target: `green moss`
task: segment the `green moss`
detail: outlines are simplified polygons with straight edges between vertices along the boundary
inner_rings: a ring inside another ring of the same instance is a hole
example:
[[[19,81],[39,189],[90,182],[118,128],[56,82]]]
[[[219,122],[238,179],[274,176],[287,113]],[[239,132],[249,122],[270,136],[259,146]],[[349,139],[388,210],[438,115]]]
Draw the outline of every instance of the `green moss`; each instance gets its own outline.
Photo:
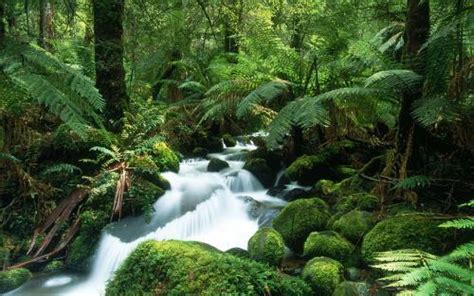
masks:
[[[318,192],[322,193],[324,195],[330,195],[337,192],[339,189],[339,183],[336,183],[330,180],[328,180],[322,179],[324,180],[320,180],[315,184],[314,189]]]
[[[240,248],[232,248],[228,250],[225,253],[241,258],[248,259],[250,258],[250,255],[248,251]]]
[[[377,197],[371,194],[363,192],[364,193],[355,193],[347,196],[341,197],[341,199],[335,204],[334,208],[337,212],[346,213],[352,210],[357,209],[363,211],[372,211],[376,209],[378,205],[378,201]]]
[[[60,271],[63,270],[64,266],[64,265],[63,261],[58,260],[54,260],[50,262],[49,262],[43,270],[44,272],[51,273],[55,273]]]
[[[283,239],[281,235],[275,230],[271,228],[266,227],[258,230],[250,239],[248,243],[248,250],[251,258],[255,260],[265,262],[271,265],[279,265],[284,257],[285,252],[285,248]]]
[[[355,282],[345,281],[341,283],[337,286],[337,287],[332,295],[333,296],[352,296],[369,295],[369,288],[370,288],[369,284],[368,284],[364,282]]]
[[[72,243],[68,250],[66,258],[66,262],[67,268],[74,271],[83,272],[88,270],[90,266],[91,260],[89,259],[93,256],[98,240],[98,236],[90,237],[79,235]]]
[[[107,285],[106,295],[262,295],[266,294],[277,295],[309,295],[311,292],[308,286],[298,279],[282,275],[263,264],[249,260],[242,259],[232,255],[214,251],[204,248],[199,244],[191,242],[173,241],[149,241],[141,244],[126,260],[115,274],[113,278]]]
[[[322,256],[331,258],[342,262],[346,262],[351,256],[354,250],[354,246],[348,241],[343,237],[337,233],[333,231],[324,231],[322,232],[312,232],[308,237],[305,242],[304,247],[304,257],[309,258],[318,257]]]
[[[337,286],[343,279],[343,266],[337,261],[329,258],[323,257],[316,257],[309,261],[305,266],[303,270],[302,275],[303,279],[311,286],[315,294],[322,296],[331,295]]]
[[[209,154],[209,150],[208,150],[205,148],[199,147],[197,147],[192,150],[192,156],[195,157],[199,157],[204,158]]]
[[[165,142],[156,142],[153,147],[153,160],[161,172],[168,171],[179,172],[179,162],[180,160],[177,154],[173,152]]]
[[[344,178],[349,178],[357,174],[357,170],[352,167],[348,166],[344,166],[342,165],[336,167],[336,171]]]
[[[275,172],[269,167],[266,160],[261,158],[254,158],[247,161],[246,162],[243,168],[244,169],[252,173],[264,186],[268,187],[272,185],[276,176]]]
[[[351,241],[355,243],[360,242],[364,235],[372,229],[376,222],[375,217],[371,213],[363,211],[354,210],[343,215],[333,223],[331,228],[339,233]]]
[[[214,158],[212,159],[211,159],[207,167],[207,171],[212,172],[218,172],[224,169],[229,168],[229,164],[225,161],[220,159]]]
[[[432,215],[428,215],[419,213],[401,215],[388,218],[378,223],[364,238],[362,245],[362,254],[366,262],[370,262],[376,252],[400,249],[418,249],[432,253],[439,254],[446,251],[453,243],[453,234],[451,231],[438,227],[443,221]]]
[[[224,134],[222,138],[224,143],[227,147],[232,147],[236,146],[236,141],[232,135],[228,134]]]
[[[329,217],[328,207],[325,202],[318,198],[313,198],[311,199],[300,199],[289,203],[277,216],[274,220],[273,223],[274,228],[282,235],[287,246],[298,252],[302,252],[304,243],[309,234],[314,231],[324,230]]]
[[[27,269],[23,268],[17,268],[19,269],[14,269],[0,272],[0,293],[5,293],[9,291],[13,290],[19,287],[31,278],[32,276],[31,272]]]

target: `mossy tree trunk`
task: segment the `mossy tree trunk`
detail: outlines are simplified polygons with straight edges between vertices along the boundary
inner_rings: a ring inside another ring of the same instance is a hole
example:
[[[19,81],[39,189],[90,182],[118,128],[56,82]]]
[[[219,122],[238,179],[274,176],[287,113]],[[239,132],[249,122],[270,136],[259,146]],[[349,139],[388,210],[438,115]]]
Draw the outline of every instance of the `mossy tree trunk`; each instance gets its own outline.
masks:
[[[46,50],[50,50],[51,48],[50,40],[52,39],[53,35],[53,8],[49,0],[40,0],[40,5],[39,12],[40,10],[39,25],[39,45]]]
[[[95,57],[96,85],[106,102],[106,107],[105,114],[107,121],[107,126],[111,131],[116,132],[120,131],[122,126],[121,120],[124,116],[124,112],[127,108],[129,99],[126,91],[125,76],[125,70],[123,64],[124,49],[123,42],[123,28],[124,6],[124,0],[94,0],[93,3],[95,46]]]

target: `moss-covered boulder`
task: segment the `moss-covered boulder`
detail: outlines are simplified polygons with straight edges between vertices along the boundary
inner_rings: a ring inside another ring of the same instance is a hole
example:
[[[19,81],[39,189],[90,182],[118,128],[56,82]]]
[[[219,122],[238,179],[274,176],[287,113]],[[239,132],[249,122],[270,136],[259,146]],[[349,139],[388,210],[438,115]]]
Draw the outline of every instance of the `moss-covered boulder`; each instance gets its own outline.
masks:
[[[50,262],[44,267],[43,272],[48,273],[55,273],[63,270],[64,268],[64,262],[60,260],[54,260]]]
[[[266,160],[261,158],[255,158],[249,160],[245,162],[245,164],[243,168],[244,169],[252,173],[265,187],[269,187],[273,185],[276,175],[274,171],[269,167]]]
[[[222,295],[311,295],[311,290],[304,282],[298,279],[283,275],[272,269],[267,265],[220,252],[216,252],[203,247],[199,244],[193,242],[173,241],[149,241],[141,244],[125,261],[108,284],[106,290],[106,295]]]
[[[326,296],[331,295],[338,285],[339,283],[343,281],[343,268],[342,264],[335,260],[325,257],[317,257],[307,262],[304,268],[302,273],[302,277],[312,288],[314,292],[314,295]]]
[[[341,197],[334,206],[334,208],[337,212],[346,213],[350,211],[355,209],[363,211],[372,211],[376,209],[378,205],[378,198],[374,195],[367,193],[364,192],[360,193],[356,193]]]
[[[235,247],[237,248],[232,248],[226,251],[225,253],[228,254],[241,258],[248,259],[250,258],[250,255],[248,251],[240,248]]]
[[[454,242],[454,234],[449,230],[437,226],[446,220],[439,219],[432,215],[419,213],[410,214],[395,216],[388,218],[380,222],[369,232],[365,235],[362,245],[362,254],[365,261],[370,263],[375,253],[377,252],[400,249],[418,249],[432,253],[439,254],[444,252],[452,246]]]
[[[250,239],[248,243],[248,250],[251,258],[255,260],[268,263],[272,265],[278,266],[281,262],[285,254],[285,247],[283,239],[280,233],[273,229],[268,227],[266,227],[258,230]]]
[[[193,157],[204,158],[209,154],[209,150],[205,148],[201,147],[197,147],[192,150],[192,154],[191,154]]]
[[[237,143],[235,139],[232,135],[228,134],[224,134],[222,138],[224,143],[226,146],[227,147],[232,147],[236,146]]]
[[[354,243],[360,242],[364,235],[370,231],[375,224],[376,220],[373,214],[365,211],[353,210],[348,213],[343,215],[333,223],[331,228],[339,233]]]
[[[6,271],[1,271],[0,274],[0,293],[5,293],[9,291],[13,290],[19,287],[29,280],[32,276],[31,272],[27,269],[23,268],[17,268],[19,269],[14,269]]]
[[[304,251],[303,255],[307,258],[320,257],[328,257],[337,260],[341,262],[347,262],[352,255],[354,251],[355,247],[347,240],[339,234],[333,231],[323,231],[321,232],[312,232],[308,237],[305,242],[304,247]]]
[[[327,221],[330,217],[327,204],[319,198],[312,198],[310,199],[300,199],[289,203],[278,215],[273,221],[273,226],[282,236],[287,246],[297,252],[303,251],[303,246],[306,239],[311,232],[323,230],[326,226]]]
[[[220,159],[214,158],[210,160],[209,164],[208,162],[207,171],[210,172],[218,172],[224,169],[229,168],[229,164],[225,161]]]
[[[299,184],[308,186],[313,184],[317,181],[321,179],[338,179],[338,173],[330,167],[325,158],[321,156],[317,155],[303,155],[294,161],[287,169],[285,175],[292,181],[297,181]]]
[[[161,172],[168,171],[179,172],[179,164],[180,160],[177,154],[164,142],[156,142],[153,146],[152,156],[153,160]]]
[[[370,292],[370,285],[364,282],[358,282],[344,281],[337,286],[332,295],[333,296],[365,296],[372,295],[368,292]]]

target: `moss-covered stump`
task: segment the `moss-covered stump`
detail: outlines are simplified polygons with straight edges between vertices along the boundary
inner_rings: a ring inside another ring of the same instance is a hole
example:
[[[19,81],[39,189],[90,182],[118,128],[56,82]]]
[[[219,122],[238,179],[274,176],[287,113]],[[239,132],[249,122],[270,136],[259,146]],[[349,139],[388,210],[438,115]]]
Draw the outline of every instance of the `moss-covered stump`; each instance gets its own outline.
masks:
[[[287,246],[297,252],[302,252],[304,243],[310,232],[323,230],[326,226],[327,221],[330,217],[327,204],[319,198],[313,198],[311,199],[300,199],[289,203],[278,215],[274,220],[273,223],[274,228],[281,234]]]
[[[19,287],[29,280],[32,276],[31,272],[27,269],[23,268],[17,268],[19,269],[14,269],[0,272],[0,293],[5,293],[9,291],[13,290]]]
[[[268,263],[272,265],[278,266],[281,262],[285,254],[285,248],[283,239],[280,233],[273,229],[268,227],[266,227],[258,230],[250,239],[248,243],[248,250],[251,258],[255,260]]]
[[[331,228],[336,231],[349,240],[354,243],[359,243],[365,234],[369,232],[375,224],[376,220],[373,214],[369,212],[363,211],[354,210],[343,215],[333,223]]]
[[[304,244],[304,249],[303,256],[309,259],[315,257],[328,257],[339,261],[344,262],[348,261],[352,254],[355,248],[351,243],[339,234],[333,231],[323,231],[321,232],[313,232],[309,235]]]
[[[316,295],[321,296],[327,296],[332,295],[333,291],[335,290],[339,283],[343,281],[343,266],[338,261],[325,257],[317,257],[307,262],[304,268],[302,273],[302,277],[311,287]]]
[[[197,147],[193,149],[191,154],[193,157],[197,157],[204,158],[209,154],[209,150],[205,149],[207,148],[199,147]]]
[[[113,278],[107,285],[106,295],[257,295],[311,295],[311,289],[301,280],[281,274],[264,264],[223,253],[213,251],[193,242],[173,241],[149,241],[141,244],[126,260],[115,274]]]
[[[214,158],[212,159],[211,159],[207,167],[207,171],[210,172],[218,172],[224,169],[229,168],[229,164],[225,161],[220,159]]]
[[[255,158],[249,160],[245,162],[245,164],[243,168],[244,169],[252,173],[265,187],[269,187],[273,185],[276,175],[274,171],[269,167],[266,160],[261,158]]]
[[[226,146],[227,147],[232,147],[236,146],[237,143],[235,139],[232,135],[228,134],[224,134],[222,138],[224,143]]]
[[[439,254],[445,252],[454,244],[454,234],[449,230],[437,226],[446,220],[439,219],[432,215],[419,213],[408,214],[390,217],[380,222],[369,232],[365,235],[362,245],[362,253],[363,257],[366,262],[371,262],[376,252],[400,249],[418,249],[432,253]]]

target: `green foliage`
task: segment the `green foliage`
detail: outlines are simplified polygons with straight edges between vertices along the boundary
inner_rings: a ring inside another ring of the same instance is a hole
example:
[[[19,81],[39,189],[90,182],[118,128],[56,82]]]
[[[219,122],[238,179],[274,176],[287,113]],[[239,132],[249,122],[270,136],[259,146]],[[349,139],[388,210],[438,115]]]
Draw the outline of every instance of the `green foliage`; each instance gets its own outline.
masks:
[[[333,208],[338,212],[343,213],[347,213],[352,210],[355,209],[362,211],[372,211],[376,209],[378,204],[378,198],[374,195],[367,193],[363,192],[361,193],[356,193],[350,194],[346,196],[342,196],[337,202]]]
[[[430,181],[429,177],[421,175],[417,175],[419,176],[412,176],[404,179],[398,182],[393,188],[393,189],[412,190],[418,188],[423,188],[430,185]]]
[[[179,168],[179,158],[168,146],[165,142],[158,142],[153,145],[152,158],[160,171],[169,171],[178,172]]]
[[[23,284],[30,279],[31,279],[32,275],[30,271],[24,268],[16,268],[18,269],[14,269],[6,271],[1,271],[0,274],[0,293],[4,293],[12,290],[17,288]]]
[[[366,261],[370,262],[374,257],[377,252],[393,250],[404,248],[408,248],[421,249],[430,252],[439,253],[449,248],[453,243],[453,233],[439,228],[438,225],[442,224],[442,220],[438,219],[434,216],[428,214],[414,213],[409,214],[403,214],[385,219],[378,223],[364,238],[362,245],[362,253]]]
[[[323,257],[316,257],[307,262],[303,270],[302,277],[312,288],[314,292],[318,295],[324,296],[331,295],[336,287],[343,279],[342,272],[343,274],[343,266],[337,261],[329,258]]]
[[[343,215],[333,223],[331,228],[336,231],[340,233],[340,234],[354,243],[359,243],[362,239],[365,234],[369,232],[376,223],[374,215],[371,213],[357,210],[353,210],[348,213]]]
[[[184,294],[215,295],[229,295],[233,294],[250,295],[262,295],[266,293],[271,293],[277,295],[309,295],[310,289],[301,280],[280,274],[267,266],[250,260],[246,260],[205,247],[200,243],[175,241],[148,241],[140,245],[127,259],[115,274],[113,278],[107,285],[106,295],[136,294],[145,295],[155,293],[164,293],[173,295]]]
[[[303,256],[309,259],[315,257],[328,257],[337,260],[341,262],[347,262],[352,255],[355,249],[353,245],[338,233],[333,231],[323,231],[321,232],[313,232],[309,235],[304,244],[304,249]]]
[[[90,237],[81,235],[77,236],[69,247],[66,258],[67,269],[80,272],[85,272],[90,269],[91,257],[93,256],[98,240],[99,235],[96,234],[92,237]]]
[[[250,239],[248,243],[248,250],[250,257],[255,260],[268,263],[272,265],[278,266],[281,262],[284,256],[285,252],[285,247],[284,242],[282,236],[278,232],[271,228],[266,227],[258,230]]]
[[[287,246],[297,252],[303,251],[304,242],[311,232],[316,231],[324,230],[329,216],[328,207],[325,202],[318,198],[314,198],[310,199],[300,199],[289,203],[278,215],[273,221],[273,226],[282,236]]]

